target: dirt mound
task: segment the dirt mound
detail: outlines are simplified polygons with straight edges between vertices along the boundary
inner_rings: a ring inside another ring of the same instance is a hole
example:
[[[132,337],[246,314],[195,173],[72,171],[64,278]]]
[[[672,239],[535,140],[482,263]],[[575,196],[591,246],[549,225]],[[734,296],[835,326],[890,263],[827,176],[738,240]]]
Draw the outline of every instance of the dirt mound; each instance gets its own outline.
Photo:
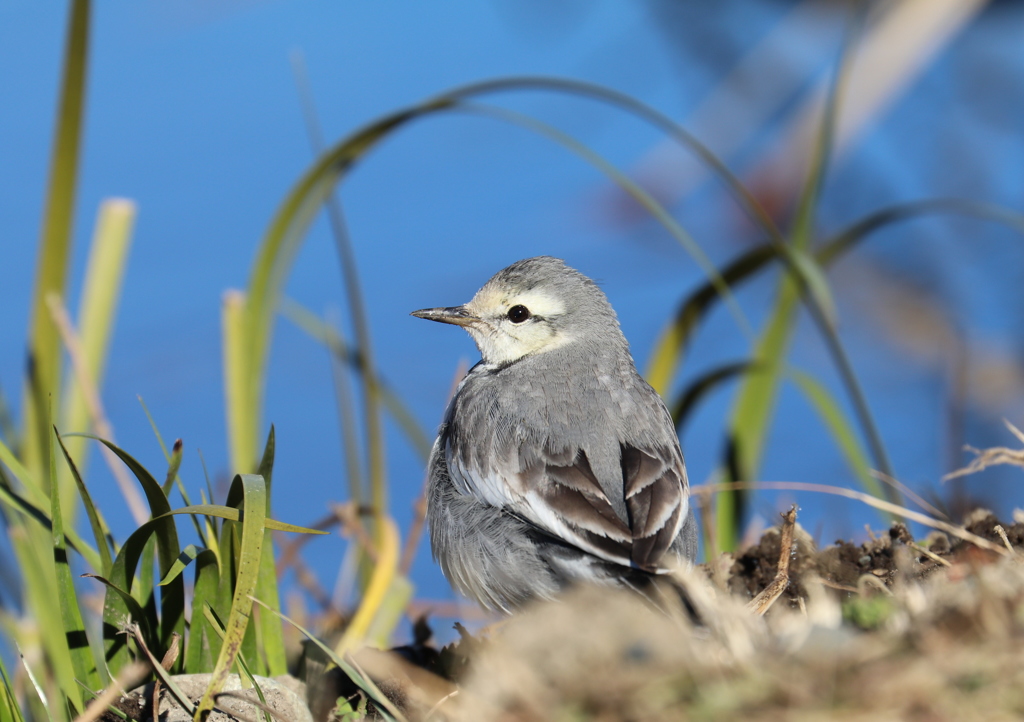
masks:
[[[493,720],[636,720],[735,719],[869,720],[880,719],[971,720],[1019,719],[1024,712],[1024,667],[1020,651],[1024,638],[1024,524],[1003,525],[988,512],[978,511],[954,535],[937,532],[917,542],[901,523],[860,545],[842,541],[821,550],[797,527],[790,559],[790,584],[763,618],[752,614],[745,606],[776,578],[782,536],[777,528],[767,531],[755,546],[679,576],[677,582],[689,604],[674,609],[656,608],[636,595],[604,589],[578,589],[557,603],[536,604],[513,618],[487,640],[467,640],[441,651],[439,659],[459,660],[459,690],[420,708],[407,708],[410,719]]]

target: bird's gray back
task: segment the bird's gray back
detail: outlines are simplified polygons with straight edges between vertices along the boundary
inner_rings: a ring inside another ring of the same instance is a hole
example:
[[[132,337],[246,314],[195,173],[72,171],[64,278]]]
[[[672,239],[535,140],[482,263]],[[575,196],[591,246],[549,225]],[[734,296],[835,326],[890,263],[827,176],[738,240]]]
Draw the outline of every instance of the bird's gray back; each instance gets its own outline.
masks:
[[[567,467],[581,450],[620,519],[627,520],[620,452],[624,445],[641,449],[676,448],[678,443],[670,417],[659,396],[637,373],[628,352],[609,353],[607,348],[586,354],[561,349],[527,358],[503,368],[474,367],[459,390],[448,413],[448,453],[470,461],[483,474],[499,459],[518,472],[540,463],[560,459]]]

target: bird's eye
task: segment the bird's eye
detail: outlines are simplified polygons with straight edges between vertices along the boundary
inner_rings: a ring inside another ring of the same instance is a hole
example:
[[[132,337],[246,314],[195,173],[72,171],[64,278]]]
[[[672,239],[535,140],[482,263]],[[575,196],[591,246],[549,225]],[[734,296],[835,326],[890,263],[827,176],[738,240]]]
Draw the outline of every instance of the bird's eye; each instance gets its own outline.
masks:
[[[509,309],[507,315],[508,319],[514,323],[518,324],[523,322],[530,318],[530,312],[524,305],[516,305]]]

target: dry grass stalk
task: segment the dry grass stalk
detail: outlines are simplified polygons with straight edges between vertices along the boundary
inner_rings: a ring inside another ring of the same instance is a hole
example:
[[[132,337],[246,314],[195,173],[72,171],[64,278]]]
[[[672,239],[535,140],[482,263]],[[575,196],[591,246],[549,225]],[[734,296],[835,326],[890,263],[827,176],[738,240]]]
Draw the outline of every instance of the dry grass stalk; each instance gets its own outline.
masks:
[[[127,694],[126,690],[134,687],[141,683],[149,674],[150,666],[144,662],[138,661],[125,666],[117,676],[105,690],[90,702],[83,713],[76,718],[74,722],[93,722],[99,719],[117,699]]]
[[[1001,525],[995,525],[995,530],[999,535],[1008,551],[1014,555],[1015,551],[1011,543],[1003,526]]]
[[[950,567],[951,563],[947,560],[939,556],[922,546],[913,542],[908,542],[908,545],[916,551],[942,566]]]
[[[96,435],[113,443],[115,438],[113,428],[107,416],[98,391],[90,379],[85,367],[78,334],[70,317],[60,297],[56,293],[51,293],[45,298],[52,319],[58,331],[70,359],[73,372],[87,406],[93,427]],[[137,526],[145,523],[150,517],[149,510],[136,486],[129,477],[123,465],[113,452],[103,444],[101,451]]]
[[[944,476],[942,481],[946,481],[979,472],[992,466],[1008,464],[1024,468],[1024,449],[1012,449],[1005,447],[995,447],[981,450],[967,445],[964,449],[975,454],[976,458],[967,466]],[[1004,422],[1013,435],[1024,444],[1024,433],[1004,418]]]

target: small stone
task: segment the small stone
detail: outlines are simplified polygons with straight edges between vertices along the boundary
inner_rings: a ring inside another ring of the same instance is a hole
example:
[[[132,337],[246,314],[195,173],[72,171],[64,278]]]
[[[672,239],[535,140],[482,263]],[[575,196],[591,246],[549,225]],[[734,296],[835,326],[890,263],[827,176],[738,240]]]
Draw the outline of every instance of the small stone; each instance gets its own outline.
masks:
[[[257,676],[256,681],[266,700],[267,706],[273,710],[277,718],[294,722],[313,722],[312,716],[303,698],[292,689],[276,680]],[[260,708],[242,699],[223,696],[217,701],[216,707],[226,713],[215,712],[208,717],[208,722],[223,722],[245,719],[251,720],[262,719],[263,713]],[[211,678],[212,674],[188,674],[171,677],[174,683],[195,705],[200,700]],[[176,701],[163,685],[161,685],[159,712],[161,722],[191,722],[191,717]],[[222,691],[232,691],[259,701],[254,688],[243,689],[238,674],[229,675]],[[134,690],[129,696],[141,700],[145,710],[149,711],[155,683],[151,682],[145,686]]]

